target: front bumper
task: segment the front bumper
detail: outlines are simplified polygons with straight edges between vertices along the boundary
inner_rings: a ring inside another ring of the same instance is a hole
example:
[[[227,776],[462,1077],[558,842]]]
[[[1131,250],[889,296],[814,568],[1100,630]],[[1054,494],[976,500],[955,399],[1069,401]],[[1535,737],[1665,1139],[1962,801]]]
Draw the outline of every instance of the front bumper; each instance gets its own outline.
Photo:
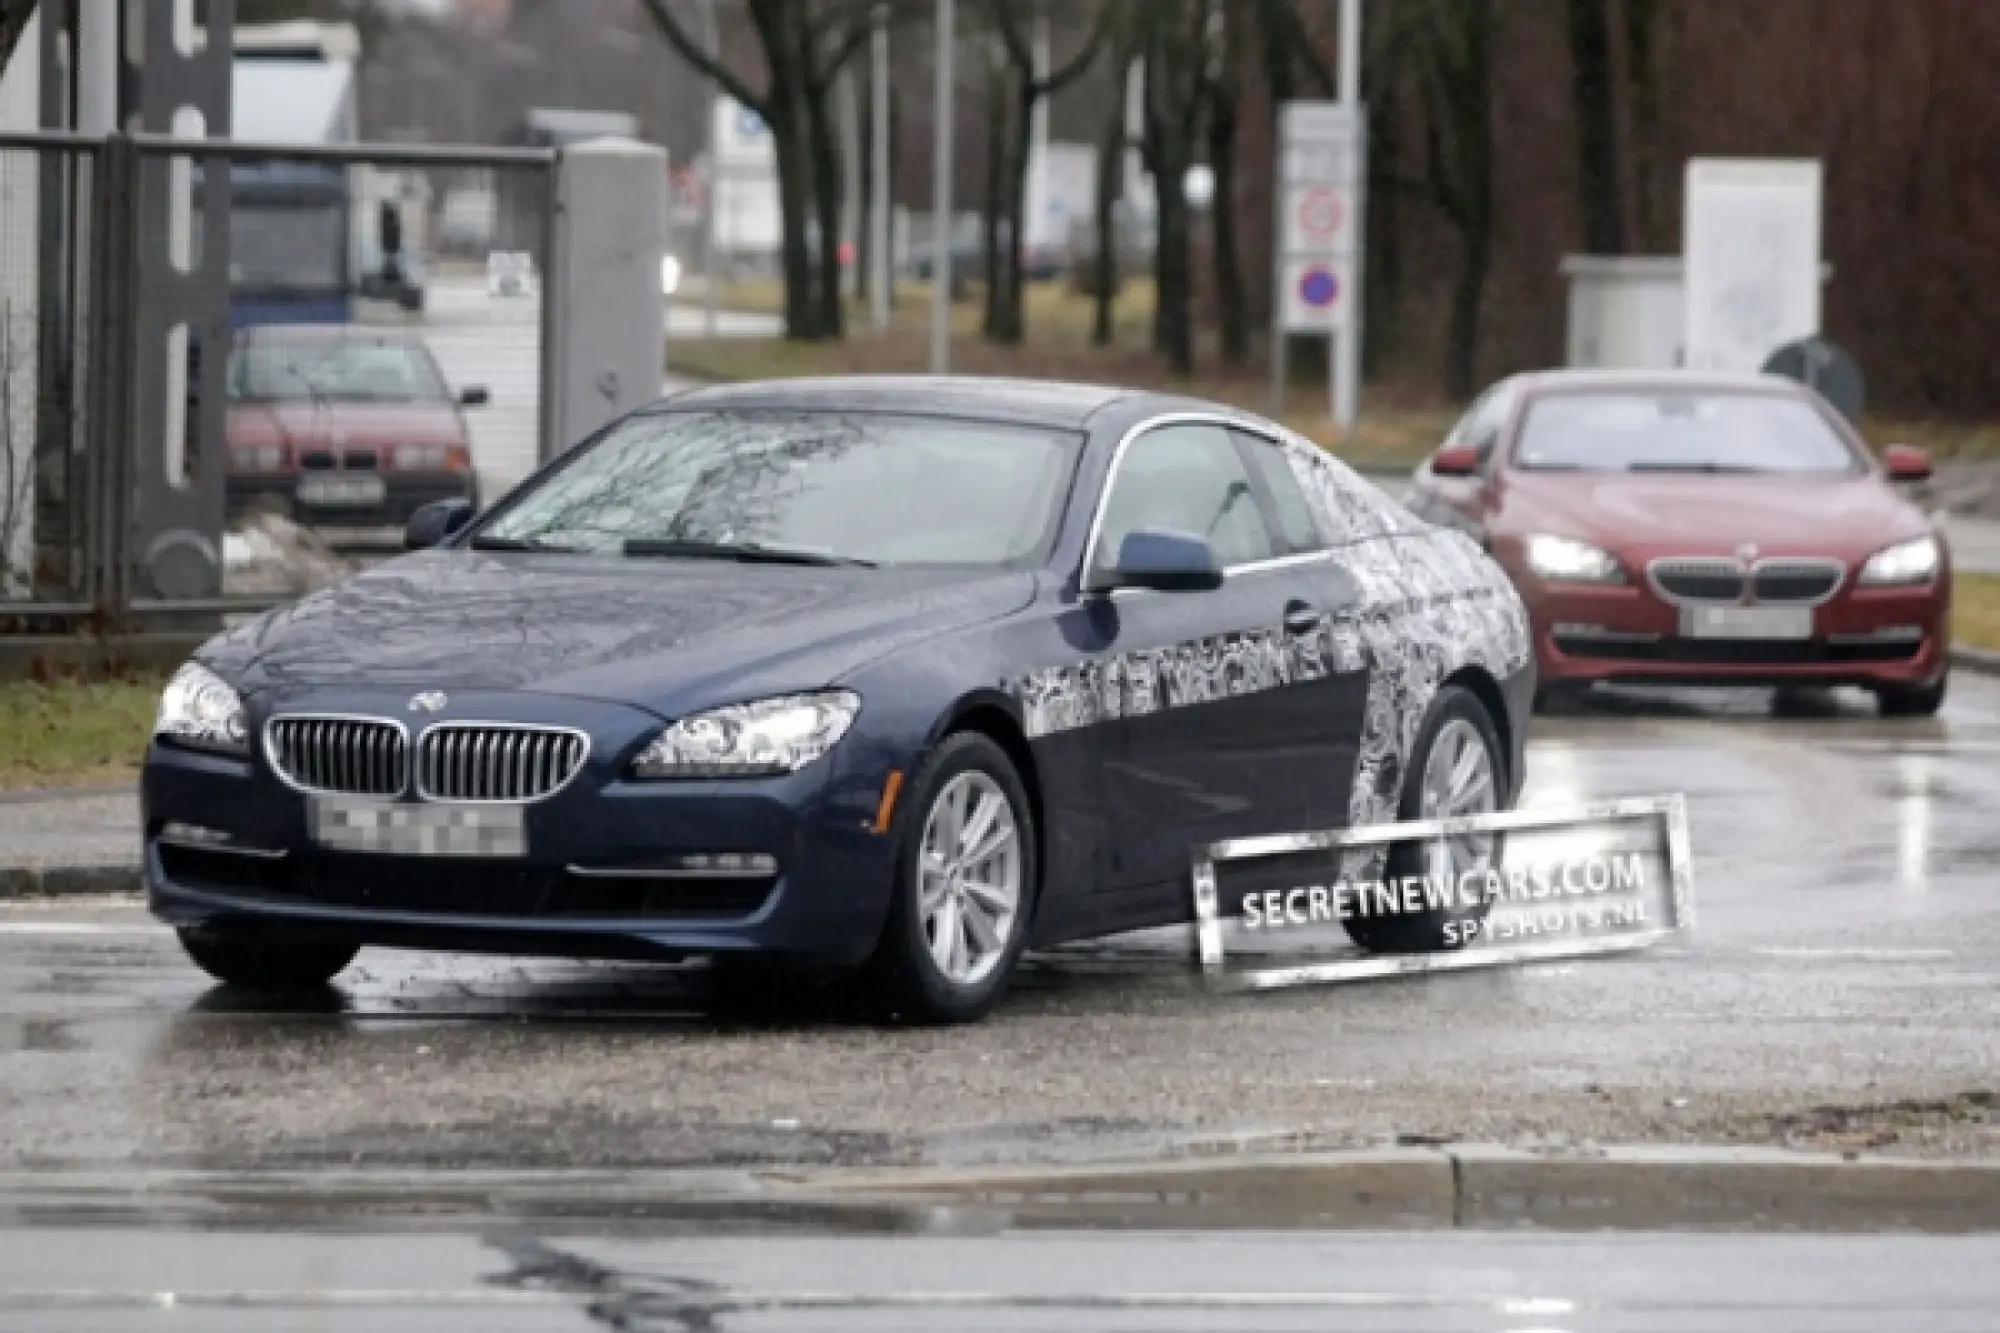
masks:
[[[1682,633],[1681,609],[1642,586],[1553,585],[1520,580],[1532,621],[1539,675],[1542,685],[1607,681],[1733,685],[1769,684],[1889,686],[1929,684],[1945,670],[1948,654],[1948,587],[1861,589],[1848,586],[1814,610],[1811,638],[1782,640],[1689,638]]]
[[[628,709],[606,721],[603,707],[571,703],[537,719],[590,730],[593,748],[582,775],[548,799],[525,806],[528,854],[518,857],[393,856],[328,850],[313,840],[308,796],[279,780],[261,752],[246,762],[154,744],[141,779],[146,873],[152,912],[173,926],[254,922],[333,935],[366,945],[589,957],[672,957],[690,954],[764,952],[847,965],[872,952],[886,916],[893,873],[892,840],[872,828],[884,777],[839,752],[797,774],[771,779],[654,783],[623,780],[626,763],[660,723]],[[689,855],[769,856],[775,874],[696,873],[673,863]],[[199,841],[164,835],[172,824],[207,831]]]
[[[304,503],[297,496],[299,476],[291,474],[250,475],[234,474],[227,477],[226,492],[227,513],[232,519],[256,509],[270,509],[306,526],[365,527],[404,526],[418,509],[440,500],[461,499],[476,501],[476,483],[471,473],[451,472],[428,473],[392,472],[345,474],[383,477],[385,498],[377,505],[324,505]]]

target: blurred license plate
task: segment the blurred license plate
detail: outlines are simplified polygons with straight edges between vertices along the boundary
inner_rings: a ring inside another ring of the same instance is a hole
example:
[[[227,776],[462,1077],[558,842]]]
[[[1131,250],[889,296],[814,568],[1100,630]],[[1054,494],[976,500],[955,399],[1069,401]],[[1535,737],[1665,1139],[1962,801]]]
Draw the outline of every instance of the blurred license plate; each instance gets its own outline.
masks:
[[[333,850],[407,856],[520,857],[527,853],[524,813],[519,806],[406,805],[372,801],[315,797],[311,807],[312,834],[318,843]]]
[[[1686,637],[1709,639],[1793,640],[1809,639],[1812,635],[1813,615],[1810,607],[1767,607],[1705,606],[1685,609],[1682,614],[1682,631]]]
[[[379,476],[306,476],[299,481],[297,491],[299,502],[310,505],[334,507],[367,507],[382,504],[386,495],[385,481]]]

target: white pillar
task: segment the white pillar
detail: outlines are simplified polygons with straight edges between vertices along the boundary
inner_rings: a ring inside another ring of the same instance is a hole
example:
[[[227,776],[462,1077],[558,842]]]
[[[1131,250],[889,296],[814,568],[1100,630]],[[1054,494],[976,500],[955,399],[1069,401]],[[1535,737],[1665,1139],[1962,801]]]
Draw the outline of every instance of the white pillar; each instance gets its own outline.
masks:
[[[544,460],[571,447],[606,423],[659,397],[665,358],[665,307],[660,298],[659,274],[668,236],[667,156],[663,148],[626,139],[604,138],[563,149],[557,164],[558,215],[544,298],[561,302],[548,323],[552,333],[549,379],[551,438],[543,440]]]

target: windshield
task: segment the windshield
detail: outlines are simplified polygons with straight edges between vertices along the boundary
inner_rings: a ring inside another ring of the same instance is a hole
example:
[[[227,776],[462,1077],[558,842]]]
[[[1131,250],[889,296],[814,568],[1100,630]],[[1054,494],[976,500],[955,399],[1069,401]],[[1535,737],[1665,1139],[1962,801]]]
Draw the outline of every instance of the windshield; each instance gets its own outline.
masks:
[[[258,342],[238,349],[232,356],[229,384],[231,400],[267,402],[300,400],[393,403],[447,403],[449,394],[432,361],[419,347],[401,343],[352,340]]]
[[[1811,404],[1774,394],[1673,392],[1591,393],[1539,397],[1530,408],[1516,451],[1516,466],[1527,471],[1665,471],[1812,474],[1843,474],[1859,471],[1861,460]]]
[[[1080,440],[1075,435],[1042,429],[908,416],[851,413],[665,412],[628,419],[509,507],[477,534],[474,545],[692,557],[701,547],[778,549],[879,565],[1017,566],[1038,559],[1052,538]]]
[[[348,239],[344,213],[339,205],[262,206],[238,202],[231,208],[229,269],[232,288],[240,291],[261,292],[291,291],[306,292],[346,290]]]

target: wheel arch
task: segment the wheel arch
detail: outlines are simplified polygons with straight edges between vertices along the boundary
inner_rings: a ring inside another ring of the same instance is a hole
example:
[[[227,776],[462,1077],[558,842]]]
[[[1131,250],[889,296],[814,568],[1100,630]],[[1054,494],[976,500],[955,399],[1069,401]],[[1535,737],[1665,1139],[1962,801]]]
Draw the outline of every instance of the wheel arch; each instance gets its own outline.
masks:
[[[1505,694],[1496,678],[1481,666],[1470,664],[1460,667],[1445,678],[1441,685],[1461,687],[1474,696],[1487,711],[1500,745],[1499,761],[1503,765],[1508,793],[1517,797],[1520,777],[1515,771],[1515,753],[1514,720],[1510,715]]]
[[[1042,905],[1049,854],[1044,791],[1038,767],[1015,701],[999,691],[978,691],[959,699],[940,721],[926,745],[927,750],[954,734],[969,732],[983,735],[999,746],[1013,764],[1027,794],[1035,832],[1035,911]]]

